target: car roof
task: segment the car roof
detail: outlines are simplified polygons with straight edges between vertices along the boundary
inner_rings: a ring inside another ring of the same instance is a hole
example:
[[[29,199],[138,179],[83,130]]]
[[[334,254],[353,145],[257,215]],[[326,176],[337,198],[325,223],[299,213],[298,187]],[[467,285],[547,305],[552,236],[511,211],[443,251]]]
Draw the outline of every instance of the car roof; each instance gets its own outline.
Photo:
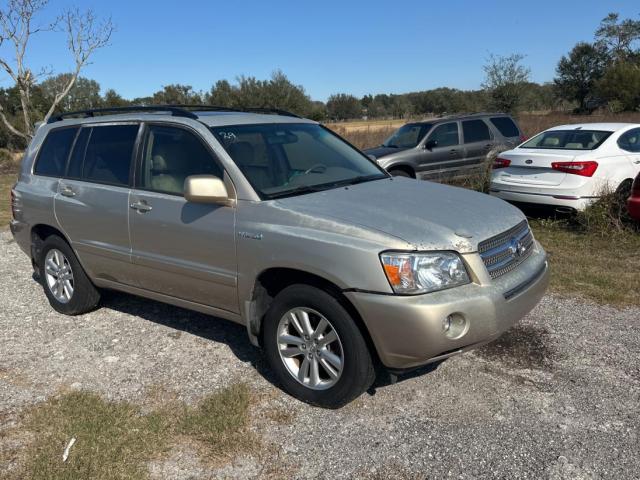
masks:
[[[571,130],[582,129],[587,130],[606,131],[613,132],[631,127],[640,127],[640,124],[630,123],[615,123],[607,122],[597,123],[592,123],[567,124],[557,126],[547,129],[547,131],[560,130]]]
[[[318,123],[311,120],[281,113],[267,113],[232,111],[202,111],[194,110],[190,112],[197,118],[193,118],[210,127],[230,125],[240,125],[274,123]],[[51,127],[76,125],[81,124],[140,121],[158,121],[177,120],[181,123],[190,118],[183,116],[175,116],[168,112],[146,112],[134,112],[118,113],[81,117],[70,117],[52,121],[46,125]]]
[[[488,117],[510,117],[510,115],[506,113],[490,112],[478,112],[476,113],[464,113],[440,116],[428,117],[419,121],[412,122],[408,123],[413,125],[418,124],[429,124],[440,123],[450,121],[464,120],[481,118]]]

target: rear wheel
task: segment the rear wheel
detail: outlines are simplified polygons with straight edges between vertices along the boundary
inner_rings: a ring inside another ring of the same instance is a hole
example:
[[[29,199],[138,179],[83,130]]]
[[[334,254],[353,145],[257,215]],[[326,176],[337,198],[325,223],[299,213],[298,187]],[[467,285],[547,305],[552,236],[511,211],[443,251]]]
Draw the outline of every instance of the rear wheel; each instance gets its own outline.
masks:
[[[302,401],[327,408],[339,408],[359,396],[373,383],[375,376],[372,360],[363,336],[350,315],[335,297],[320,289],[306,285],[293,285],[285,289],[276,296],[265,318],[263,334],[263,343],[268,361],[286,391]]]
[[[618,198],[622,203],[626,203],[627,200],[631,194],[632,189],[633,181],[632,179],[627,179],[620,184],[616,190],[616,194]]]
[[[38,262],[41,272],[40,279],[45,293],[51,305],[56,311],[69,315],[75,315],[85,313],[92,310],[99,304],[100,294],[84,272],[70,246],[60,237],[53,235],[46,238],[42,245]]]

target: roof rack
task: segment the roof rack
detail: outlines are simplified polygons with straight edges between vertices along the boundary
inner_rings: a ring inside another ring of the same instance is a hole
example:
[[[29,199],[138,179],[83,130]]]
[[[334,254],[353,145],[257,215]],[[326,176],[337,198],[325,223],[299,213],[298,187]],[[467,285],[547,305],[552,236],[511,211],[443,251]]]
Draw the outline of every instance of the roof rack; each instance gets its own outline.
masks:
[[[256,113],[272,114],[300,118],[300,116],[291,112],[282,109],[266,107],[226,107],[210,105],[190,104],[176,104],[167,106],[190,110],[211,111],[233,112]]]
[[[236,108],[205,105],[178,104],[176,105],[154,105],[132,106],[91,109],[60,113],[51,116],[47,123],[53,123],[71,117],[77,117],[84,118],[93,117],[97,115],[136,112],[165,112],[169,113],[173,116],[195,119],[199,117],[191,110],[208,111],[235,112],[258,113],[273,114],[300,118],[299,116],[290,112],[284,110],[272,108]]]
[[[57,122],[69,117],[78,117],[82,118],[93,117],[101,114],[139,112],[167,112],[174,116],[184,117],[188,118],[197,119],[197,115],[187,110],[178,107],[163,105],[155,105],[153,106],[136,106],[116,107],[92,109],[60,113],[51,116],[47,123]]]

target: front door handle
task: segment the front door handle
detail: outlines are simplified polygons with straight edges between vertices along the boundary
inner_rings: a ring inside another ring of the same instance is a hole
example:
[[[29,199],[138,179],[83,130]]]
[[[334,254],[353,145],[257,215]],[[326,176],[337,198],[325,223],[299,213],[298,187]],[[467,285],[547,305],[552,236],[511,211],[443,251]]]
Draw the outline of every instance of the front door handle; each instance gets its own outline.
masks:
[[[152,206],[142,201],[141,201],[130,204],[130,208],[134,209],[140,213],[145,213],[152,210]]]
[[[71,187],[67,186],[63,186],[60,192],[60,194],[66,197],[73,197],[77,194],[76,193]]]

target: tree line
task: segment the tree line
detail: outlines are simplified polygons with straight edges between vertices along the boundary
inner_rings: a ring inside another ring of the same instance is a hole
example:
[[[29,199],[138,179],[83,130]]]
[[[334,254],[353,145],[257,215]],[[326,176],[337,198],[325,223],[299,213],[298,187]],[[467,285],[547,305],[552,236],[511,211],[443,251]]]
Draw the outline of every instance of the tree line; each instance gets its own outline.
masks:
[[[573,110],[578,113],[589,113],[598,108],[607,108],[613,112],[640,109],[640,21],[621,18],[614,12],[603,19],[594,34],[594,42],[580,42],[558,62],[555,80],[541,85],[530,81],[530,69],[524,65],[525,56],[518,54],[503,56],[490,55],[484,66],[484,82],[479,90],[462,90],[445,87],[402,94],[370,94],[359,97],[346,93],[332,94],[326,102],[313,101],[302,85],[296,85],[279,69],[268,79],[261,80],[251,76],[240,76],[235,81],[217,80],[208,91],[197,91],[191,85],[171,84],[146,97],[126,99],[113,89],[102,90],[98,82],[80,75],[94,51],[107,45],[113,29],[110,19],[99,20],[89,11],[69,10],[45,27],[35,27],[35,19],[44,9],[48,0],[11,0],[0,12],[0,47],[6,43],[13,48],[13,60],[9,61],[7,55],[0,53],[0,65],[13,81],[13,86],[0,89],[0,147],[23,148],[33,134],[33,123],[58,112],[137,105],[176,104],[202,104],[233,108],[254,107],[283,109],[320,121],[330,121],[360,118],[406,118],[415,116],[488,110],[511,112],[543,110]],[[46,70],[35,73],[25,65],[30,37],[55,29],[66,31],[69,50],[75,62],[75,68],[72,72],[55,75]]]

